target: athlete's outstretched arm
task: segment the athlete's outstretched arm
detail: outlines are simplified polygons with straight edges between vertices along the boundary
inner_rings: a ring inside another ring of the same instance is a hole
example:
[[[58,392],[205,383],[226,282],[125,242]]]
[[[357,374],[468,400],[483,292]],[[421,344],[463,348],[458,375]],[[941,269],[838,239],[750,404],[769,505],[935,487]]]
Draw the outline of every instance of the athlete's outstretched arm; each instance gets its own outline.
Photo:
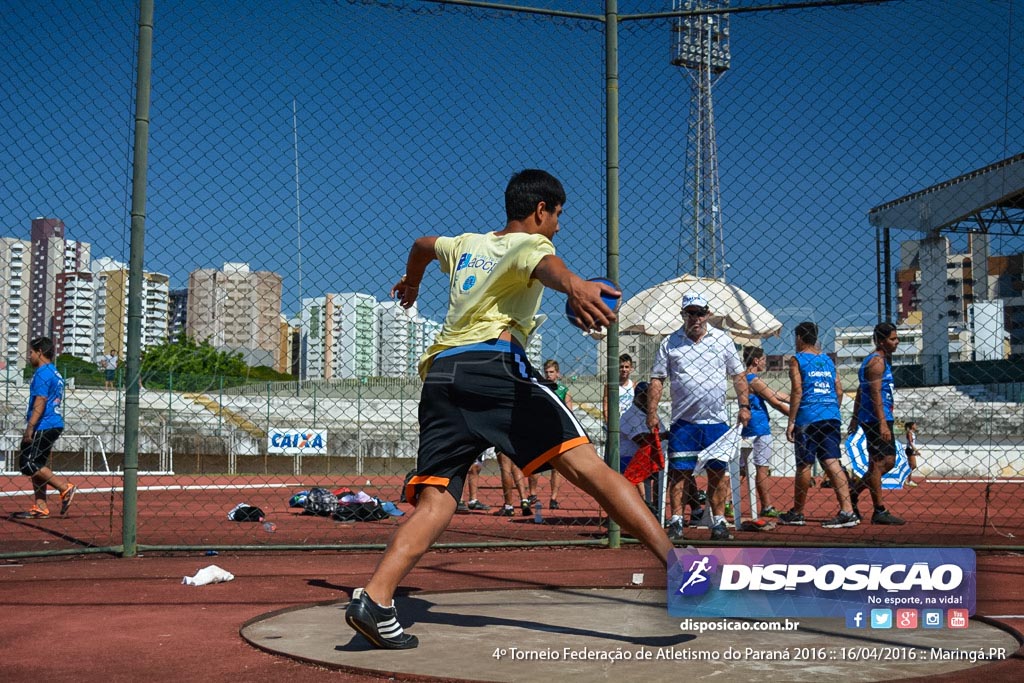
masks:
[[[546,287],[567,294],[569,304],[576,314],[582,328],[588,331],[601,329],[616,320],[616,315],[603,303],[601,296],[603,292],[613,296],[621,296],[621,292],[611,287],[595,282],[584,280],[570,270],[560,258],[554,255],[545,255],[535,268],[531,277],[538,280]]]
[[[405,273],[392,288],[390,292],[391,298],[397,298],[402,307],[408,309],[414,304],[418,296],[420,286],[427,265],[437,258],[434,247],[437,236],[425,236],[417,239],[413,244],[408,257]]]

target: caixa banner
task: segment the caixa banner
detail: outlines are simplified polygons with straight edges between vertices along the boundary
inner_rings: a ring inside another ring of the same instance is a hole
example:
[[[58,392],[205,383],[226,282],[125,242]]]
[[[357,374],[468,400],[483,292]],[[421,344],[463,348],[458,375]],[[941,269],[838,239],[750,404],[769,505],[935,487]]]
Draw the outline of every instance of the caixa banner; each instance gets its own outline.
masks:
[[[825,617],[844,618],[848,610],[895,608],[936,608],[975,611],[976,567],[974,550],[965,549],[896,549],[815,548],[795,549],[763,548],[676,550],[669,556],[667,602],[669,615],[680,617]]]
[[[277,454],[326,455],[327,430],[277,429],[271,429],[268,435],[268,453]]]

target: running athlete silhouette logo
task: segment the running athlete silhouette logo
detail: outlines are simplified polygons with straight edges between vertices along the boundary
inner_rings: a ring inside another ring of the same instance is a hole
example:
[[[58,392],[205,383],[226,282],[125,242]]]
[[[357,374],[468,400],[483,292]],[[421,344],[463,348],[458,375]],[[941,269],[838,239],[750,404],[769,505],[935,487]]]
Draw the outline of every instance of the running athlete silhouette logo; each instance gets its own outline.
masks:
[[[701,595],[707,593],[712,584],[710,578],[717,568],[717,558],[710,556],[693,555],[682,557],[679,563],[685,570],[682,582],[678,590],[679,594],[687,596]]]

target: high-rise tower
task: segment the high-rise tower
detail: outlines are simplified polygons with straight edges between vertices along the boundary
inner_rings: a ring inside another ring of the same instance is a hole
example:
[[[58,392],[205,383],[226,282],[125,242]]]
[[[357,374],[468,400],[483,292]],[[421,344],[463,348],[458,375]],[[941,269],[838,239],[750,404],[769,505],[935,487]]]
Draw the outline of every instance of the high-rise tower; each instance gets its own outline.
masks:
[[[90,247],[88,243],[66,240],[64,223],[61,219],[41,217],[31,220],[31,253],[29,295],[29,338],[44,336],[53,337],[59,354],[62,335],[54,327],[58,293],[57,288],[58,276],[67,273],[85,272],[89,270],[90,258]]]
[[[673,10],[699,13],[675,18],[672,25],[673,37],[672,64],[686,69],[691,92],[688,127],[681,242],[677,267],[681,273],[691,271],[694,276],[724,280],[726,267],[722,223],[718,160],[712,93],[713,86],[730,65],[729,20],[724,11],[729,5],[728,0],[673,0]]]

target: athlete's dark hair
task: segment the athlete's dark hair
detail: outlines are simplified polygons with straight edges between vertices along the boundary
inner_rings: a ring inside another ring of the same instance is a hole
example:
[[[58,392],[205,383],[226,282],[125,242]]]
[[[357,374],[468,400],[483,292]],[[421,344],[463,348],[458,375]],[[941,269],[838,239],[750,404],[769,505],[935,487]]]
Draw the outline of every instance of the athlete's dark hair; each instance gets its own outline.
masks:
[[[762,348],[751,346],[747,346],[743,348],[743,359],[746,366],[748,367],[765,355]]]
[[[897,331],[897,327],[893,323],[887,322],[883,322],[875,325],[873,332],[873,342],[877,345],[888,338],[892,333]]]
[[[619,363],[621,364],[625,362],[633,363],[632,357],[628,353],[624,353],[619,356]]]
[[[30,341],[30,348],[35,351],[42,353],[47,359],[52,361],[54,357],[54,345],[51,339],[47,337],[40,337]]]
[[[562,184],[553,176],[545,171],[536,169],[525,169],[512,176],[505,190],[505,204],[507,220],[511,221],[524,219],[532,213],[540,202],[544,202],[548,210],[553,212],[557,206],[565,204],[566,196]]]
[[[818,328],[816,324],[810,321],[806,321],[798,324],[795,330],[795,337],[805,344],[810,345],[816,344],[818,340]]]

